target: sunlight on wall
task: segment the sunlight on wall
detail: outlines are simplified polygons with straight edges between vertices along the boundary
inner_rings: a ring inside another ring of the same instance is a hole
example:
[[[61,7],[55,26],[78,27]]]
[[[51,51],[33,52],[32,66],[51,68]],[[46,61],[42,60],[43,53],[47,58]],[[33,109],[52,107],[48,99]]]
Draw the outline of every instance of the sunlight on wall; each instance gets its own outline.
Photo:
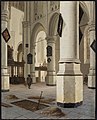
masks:
[[[47,43],[45,39],[46,35],[44,31],[40,31],[37,36],[36,41],[36,46],[35,50],[36,54],[36,61],[35,66],[39,66],[41,64],[42,66],[45,60],[46,62],[47,57],[46,59],[46,51]]]
[[[47,60],[46,53],[47,41],[45,40],[46,36],[45,32],[44,31],[40,31],[37,36],[36,39],[36,45],[35,50],[36,54],[35,59],[36,59],[35,66],[39,67],[41,65],[42,66],[46,65],[47,61],[46,63]],[[46,71],[40,71],[40,74],[38,70],[37,72],[36,70],[35,75],[38,79],[38,81],[45,82],[45,77],[47,73]]]

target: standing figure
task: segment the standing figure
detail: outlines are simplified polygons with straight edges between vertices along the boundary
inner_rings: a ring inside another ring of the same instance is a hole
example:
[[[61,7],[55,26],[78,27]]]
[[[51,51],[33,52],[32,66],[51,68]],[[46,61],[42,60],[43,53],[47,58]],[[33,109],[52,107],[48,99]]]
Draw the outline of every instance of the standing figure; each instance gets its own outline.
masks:
[[[84,80],[84,84],[86,84],[87,86],[88,81],[88,77],[89,76],[85,75]]]
[[[28,75],[27,79],[27,83],[29,90],[32,83],[32,79],[30,75]]]
[[[14,75],[13,78],[13,84],[16,84],[16,75]]]
[[[17,84],[19,84],[19,76],[17,74]]]

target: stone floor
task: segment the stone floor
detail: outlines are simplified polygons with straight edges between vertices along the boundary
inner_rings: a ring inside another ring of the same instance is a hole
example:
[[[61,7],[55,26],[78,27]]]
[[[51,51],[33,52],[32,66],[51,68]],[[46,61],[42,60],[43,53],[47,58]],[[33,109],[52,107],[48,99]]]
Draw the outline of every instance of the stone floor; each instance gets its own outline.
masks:
[[[35,83],[37,84],[32,84],[31,89],[29,89],[25,86],[21,84],[19,85],[10,85],[10,91],[8,92],[2,92],[1,95],[2,95],[1,97],[2,99],[0,100],[4,103],[6,103],[12,106],[13,107],[1,107],[1,118],[4,119],[95,119],[95,89],[88,89],[87,85],[84,85],[84,98],[83,105],[80,106],[76,108],[63,108],[59,107],[65,114],[65,116],[63,117],[49,116],[41,114],[41,112],[48,108],[46,108],[33,112],[29,110],[27,110],[23,108],[21,108],[12,104],[11,103],[11,102],[16,101],[24,100],[25,99],[29,99],[26,97],[33,96],[40,96],[40,92],[43,91],[43,96],[47,98],[52,98],[56,99],[56,86],[46,86],[45,83]],[[15,95],[20,99],[14,100],[12,100],[6,99],[6,96],[11,94]],[[57,106],[56,101],[51,104],[48,105],[50,106]]]

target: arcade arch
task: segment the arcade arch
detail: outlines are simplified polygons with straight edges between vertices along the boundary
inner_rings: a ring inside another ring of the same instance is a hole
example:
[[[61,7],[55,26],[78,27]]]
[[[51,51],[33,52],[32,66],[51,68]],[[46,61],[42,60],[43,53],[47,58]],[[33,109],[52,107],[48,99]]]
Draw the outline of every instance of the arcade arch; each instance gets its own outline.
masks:
[[[46,52],[47,42],[45,38],[46,38],[46,35],[44,31],[40,31],[37,35],[36,39],[35,48],[35,54],[36,52],[35,61],[36,59],[35,63],[35,67],[40,67],[40,66],[44,67],[48,67],[46,66],[47,62]],[[45,78],[47,73],[47,71],[37,71],[35,72],[36,78],[39,78],[38,81],[45,82]]]
[[[49,23],[49,35],[53,37],[55,40],[55,66],[56,74],[58,72],[59,68],[58,61],[59,63],[60,53],[60,37],[58,36],[57,29],[58,25],[59,13],[54,13],[51,17]]]
[[[46,52],[47,42],[45,38],[46,38],[46,34],[44,26],[40,23],[37,23],[34,27],[32,31],[33,31],[32,34],[33,37],[31,37],[31,45],[30,49],[31,47],[31,51],[32,55],[34,52],[34,59],[35,71],[36,82],[45,82],[45,78],[47,73],[47,69],[46,66],[47,68],[46,64],[47,66],[47,61]],[[32,68],[31,66],[31,71],[32,71],[34,72],[34,68],[33,71]],[[46,69],[45,71],[43,68],[44,66]]]

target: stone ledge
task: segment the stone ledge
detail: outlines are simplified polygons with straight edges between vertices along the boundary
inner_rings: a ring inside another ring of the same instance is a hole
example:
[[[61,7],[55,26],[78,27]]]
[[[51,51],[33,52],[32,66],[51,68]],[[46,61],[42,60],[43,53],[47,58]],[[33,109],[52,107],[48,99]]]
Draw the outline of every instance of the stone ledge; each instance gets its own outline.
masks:
[[[1,90],[1,92],[9,92],[9,88],[8,90]]]
[[[45,84],[48,86],[56,86],[56,84]]]
[[[81,74],[57,74],[57,76],[84,76]]]
[[[87,87],[90,89],[96,89],[96,87]]]
[[[75,108],[81,105],[82,105],[83,101],[75,103],[63,103],[57,102],[57,105],[64,108]]]

